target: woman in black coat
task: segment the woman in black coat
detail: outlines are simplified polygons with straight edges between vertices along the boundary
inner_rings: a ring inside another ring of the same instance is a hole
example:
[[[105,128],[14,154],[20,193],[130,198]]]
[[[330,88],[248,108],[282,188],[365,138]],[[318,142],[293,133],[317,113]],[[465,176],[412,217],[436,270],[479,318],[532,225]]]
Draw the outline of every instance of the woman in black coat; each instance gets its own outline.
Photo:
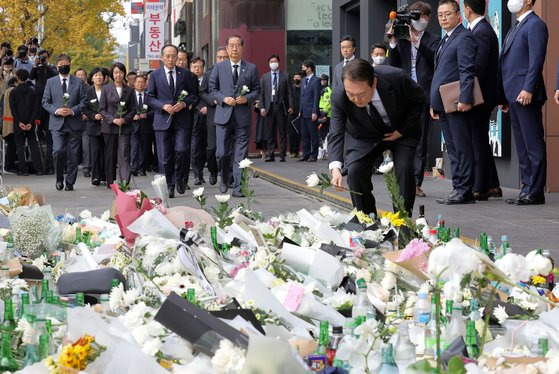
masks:
[[[105,76],[101,68],[94,68],[90,73],[88,80],[90,85],[87,89],[87,105],[83,112],[86,117],[86,127],[85,131],[89,139],[90,160],[91,170],[91,180],[93,185],[98,186],[104,181],[106,181],[105,175],[104,152],[104,140],[101,131],[101,122],[103,118],[100,112],[100,102],[102,94],[102,88],[104,84]]]
[[[130,87],[125,83],[126,69],[123,64],[116,62],[112,67],[109,72],[111,78],[114,82],[103,86],[100,102],[100,110],[103,118],[101,128],[105,143],[105,172],[108,187],[117,180],[116,167],[118,161],[118,180],[129,182],[131,173],[130,156],[130,150],[131,128],[132,120],[136,112],[135,104],[134,89]],[[118,112],[121,107],[121,113]]]

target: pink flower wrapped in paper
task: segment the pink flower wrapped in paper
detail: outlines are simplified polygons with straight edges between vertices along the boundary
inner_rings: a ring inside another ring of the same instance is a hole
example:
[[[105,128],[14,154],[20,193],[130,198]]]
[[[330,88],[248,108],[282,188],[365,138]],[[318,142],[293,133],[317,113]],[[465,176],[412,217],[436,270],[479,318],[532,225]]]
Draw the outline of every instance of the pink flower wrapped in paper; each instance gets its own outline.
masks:
[[[146,211],[153,209],[153,205],[148,198],[142,199],[139,207],[138,208],[136,196],[122,192],[119,188],[117,184],[112,184],[111,187],[116,196],[115,204],[116,208],[116,213],[114,218],[118,225],[127,243],[132,244],[136,238],[137,234],[131,232],[126,228],[130,225]]]
[[[387,259],[397,264],[403,268],[411,272],[420,279],[423,280],[429,279],[426,274],[427,270],[427,263],[430,253],[431,248],[430,245],[421,239],[412,239],[403,250],[384,253],[383,256]]]

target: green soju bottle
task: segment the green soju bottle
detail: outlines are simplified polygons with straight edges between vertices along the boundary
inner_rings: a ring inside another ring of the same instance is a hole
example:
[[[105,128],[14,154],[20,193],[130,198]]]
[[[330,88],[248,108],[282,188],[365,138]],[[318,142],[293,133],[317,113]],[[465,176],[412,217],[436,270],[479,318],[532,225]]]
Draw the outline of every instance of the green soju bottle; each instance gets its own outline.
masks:
[[[19,366],[12,354],[11,345],[11,334],[3,332],[2,335],[2,340],[0,356],[0,372],[6,371],[13,372],[18,370]]]

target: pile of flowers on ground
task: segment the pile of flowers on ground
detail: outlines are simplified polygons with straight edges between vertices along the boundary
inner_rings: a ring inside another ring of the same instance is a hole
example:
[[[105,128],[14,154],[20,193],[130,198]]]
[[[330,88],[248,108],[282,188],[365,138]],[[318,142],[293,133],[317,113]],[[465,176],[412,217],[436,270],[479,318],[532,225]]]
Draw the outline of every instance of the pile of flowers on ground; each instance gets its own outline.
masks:
[[[508,367],[523,365],[534,372],[549,372],[558,359],[559,314],[554,307],[559,295],[554,292],[553,263],[545,252],[536,250],[525,256],[511,252],[506,242],[497,251],[488,246],[483,234],[477,247],[466,244],[439,221],[434,236],[424,218],[414,221],[404,212],[383,213],[378,219],[359,212],[344,212],[325,205],[312,213],[304,209],[265,218],[250,209],[255,194],[250,189],[250,163],[243,162],[243,191],[247,201],[238,207],[229,206],[229,195],[215,195],[217,207],[209,207],[203,188],[192,192],[201,209],[186,211],[186,220],[171,220],[174,208],[164,207],[165,195],[153,202],[141,191],[118,192],[112,219],[109,213],[97,218],[85,211],[75,217],[66,214],[52,219],[49,235],[59,238],[56,245],[23,253],[12,229],[5,259],[17,257],[19,266],[39,268],[46,277],[40,285],[15,279],[1,281],[0,290],[4,303],[14,303],[16,314],[3,317],[22,337],[11,341],[12,354],[30,365],[41,360],[53,372],[65,372],[65,368],[119,370],[117,356],[125,354],[130,365],[136,365],[138,372],[215,373],[320,371],[331,365],[341,372],[370,373],[397,366],[402,370],[464,372],[498,371]],[[48,354],[41,353],[40,341],[49,340]],[[526,360],[511,359],[520,352]],[[46,234],[32,232],[39,239]],[[110,274],[111,279],[102,278],[100,274]],[[32,356],[35,345],[39,354]]]

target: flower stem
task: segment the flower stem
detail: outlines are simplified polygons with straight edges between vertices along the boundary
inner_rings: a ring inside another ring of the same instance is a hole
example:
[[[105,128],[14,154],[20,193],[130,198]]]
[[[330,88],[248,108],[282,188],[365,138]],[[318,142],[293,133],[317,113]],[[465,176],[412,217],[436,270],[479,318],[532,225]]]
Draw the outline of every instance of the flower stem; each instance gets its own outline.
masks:
[[[436,322],[436,350],[435,355],[436,353],[437,369],[440,371],[442,367],[441,356],[441,349],[440,345],[441,345],[440,315],[441,311],[440,298],[440,290],[438,284],[438,277],[437,279],[437,283],[435,286],[436,308],[435,320]]]
[[[487,308],[488,309],[485,318],[484,323],[484,327],[482,335],[482,338],[480,346],[479,354],[482,355],[486,339],[489,322],[490,316],[493,310],[493,306],[495,298],[497,288],[499,283],[498,283],[492,288]]]

